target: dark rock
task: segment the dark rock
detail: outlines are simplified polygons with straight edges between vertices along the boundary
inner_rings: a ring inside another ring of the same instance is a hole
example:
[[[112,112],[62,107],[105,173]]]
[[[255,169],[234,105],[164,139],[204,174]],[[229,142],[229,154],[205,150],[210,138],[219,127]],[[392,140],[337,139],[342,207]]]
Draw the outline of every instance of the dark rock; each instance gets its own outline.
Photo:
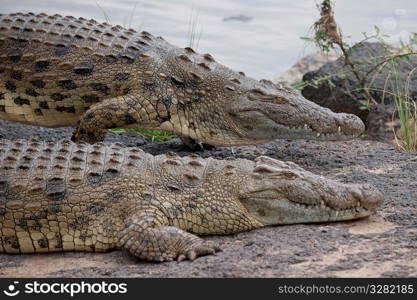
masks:
[[[361,86],[349,67],[344,65],[344,58],[340,58],[335,61],[326,64],[318,70],[306,73],[303,77],[303,81],[310,81],[325,77],[333,74],[330,78],[333,84],[329,84],[328,80],[321,81],[318,87],[309,86],[305,87],[302,91],[303,96],[312,101],[322,106],[327,107],[336,112],[341,112],[352,113],[359,116],[364,122],[368,115],[369,111],[365,109],[361,109],[360,101],[365,99],[364,95],[358,90]],[[375,43],[363,42],[352,48],[351,53],[352,61],[359,64],[358,70],[362,77],[365,77],[372,96],[378,103],[385,104],[394,104],[395,100],[392,94],[397,92],[396,84],[392,70],[392,64],[388,63],[383,63],[385,57],[395,54],[396,48],[385,45],[381,43]],[[397,68],[400,80],[404,84],[410,73],[417,64],[417,55],[413,55],[400,60]],[[410,77],[411,81],[409,88],[409,94],[413,100],[417,100],[417,72],[413,72]]]
[[[398,138],[398,132],[400,128],[400,123],[398,118],[398,114],[394,105],[377,104],[370,110],[366,120],[366,124],[368,136],[370,139],[392,143],[395,139],[395,135],[396,133]]]

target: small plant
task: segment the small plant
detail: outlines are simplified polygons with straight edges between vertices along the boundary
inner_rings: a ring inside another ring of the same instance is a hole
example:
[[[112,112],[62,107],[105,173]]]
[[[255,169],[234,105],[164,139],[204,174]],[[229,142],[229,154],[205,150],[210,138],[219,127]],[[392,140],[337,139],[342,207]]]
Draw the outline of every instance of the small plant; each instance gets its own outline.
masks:
[[[107,23],[111,23],[111,22],[110,18],[106,12],[101,6],[97,0],[95,0],[96,5],[102,12],[105,19]]]
[[[202,33],[202,31],[201,27],[199,28],[198,29],[198,24],[199,12],[192,5],[191,13],[189,18],[188,27],[187,39],[188,41],[187,46],[196,50],[198,49],[198,48]]]
[[[330,0],[324,0],[318,6],[320,13],[320,18],[314,24],[314,35],[313,40],[320,49],[324,52],[328,52],[336,46],[340,49],[346,65],[348,66],[360,85],[358,90],[362,93],[365,99],[369,104],[377,104],[377,101],[372,97],[366,84],[366,77],[363,76],[352,59],[350,53],[352,48],[345,42],[342,34],[335,20],[333,9],[334,3]],[[368,108],[372,105],[361,105],[362,108]]]
[[[399,68],[399,64],[398,59],[390,62],[395,84],[395,93],[394,95],[396,108],[400,122],[400,133],[394,132],[395,136],[395,140],[399,148],[406,150],[417,150],[417,103],[409,96],[409,88],[412,75],[417,70],[416,66],[410,71],[404,85],[404,79],[400,77]]]
[[[329,52],[336,47],[340,51],[346,65],[357,80],[358,86],[355,90],[361,93],[364,98],[358,100],[360,110],[369,110],[378,103],[372,94],[373,91],[382,92],[382,99],[378,102],[383,102],[384,95],[389,94],[393,96],[400,123],[400,133],[394,133],[398,147],[405,150],[417,150],[417,104],[409,94],[411,79],[417,69],[415,66],[409,66],[411,70],[406,78],[400,74],[399,69],[400,63],[409,61],[410,55],[416,55],[417,36],[416,32],[411,35],[409,43],[400,42],[400,46],[394,53],[390,51],[391,47],[383,40],[388,35],[384,35],[376,25],[374,28],[375,33],[371,35],[364,33],[364,39],[357,43],[350,45],[344,41],[344,37],[335,20],[333,9],[334,3],[330,0],[324,0],[317,6],[320,13],[320,18],[313,24],[313,37],[300,37],[304,40],[311,41],[315,43],[322,52]],[[364,65],[366,62],[357,61],[352,58],[351,53],[353,49],[364,42],[370,40],[376,40],[386,46],[387,54],[382,57],[373,57],[370,65]],[[307,82],[297,82],[292,86],[297,89],[302,89],[307,86],[311,86],[316,87],[325,82],[327,83],[330,88],[335,87],[331,78],[346,76],[346,68],[343,74],[331,74],[319,77]],[[394,91],[389,91],[385,88],[381,90],[371,88],[376,76],[382,72],[385,67],[389,75],[386,79],[386,85],[390,79],[394,84]]]

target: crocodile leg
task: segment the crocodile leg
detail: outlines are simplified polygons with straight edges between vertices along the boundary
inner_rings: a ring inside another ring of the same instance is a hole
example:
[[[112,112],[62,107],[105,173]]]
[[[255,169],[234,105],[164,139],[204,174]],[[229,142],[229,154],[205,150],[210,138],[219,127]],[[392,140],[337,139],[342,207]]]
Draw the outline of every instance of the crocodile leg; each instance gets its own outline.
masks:
[[[92,144],[103,141],[108,129],[115,128],[128,128],[133,126],[139,128],[158,128],[161,117],[166,116],[166,112],[162,110],[156,112],[152,104],[146,107],[142,104],[147,102],[138,94],[134,94],[129,96],[125,96],[107,100],[92,106],[83,114],[78,122],[75,130],[71,139],[76,142],[82,141]],[[185,136],[178,135],[185,146],[192,150],[209,150],[214,148],[214,146],[200,142],[192,138]]]
[[[115,128],[126,128],[134,126],[138,128],[159,128],[159,119],[164,112],[159,111],[157,114],[152,106],[145,107],[141,104],[146,102],[138,95],[131,96],[125,96],[107,100],[92,106],[83,114],[78,122],[75,130],[71,139],[76,142],[82,141],[92,144],[103,141],[108,129]],[[178,135],[185,146],[192,150],[200,150],[213,149],[214,146],[203,143],[189,137]]]
[[[174,259],[182,260],[187,259],[193,260],[198,256],[212,254],[221,249],[211,242],[206,241],[195,235],[173,226],[169,226],[169,221],[162,211],[155,208],[150,208],[141,211],[138,215],[135,215],[127,220],[119,235],[119,247],[125,249],[131,254],[141,259],[159,261],[170,261]]]
[[[142,107],[140,97],[136,95],[126,96],[105,100],[104,102],[98,103],[90,107],[81,117],[79,121],[72,137],[72,140],[77,142],[82,141],[92,144],[102,141],[107,133],[107,129],[116,128],[126,128],[134,126],[140,128],[146,128],[155,122],[156,114],[148,109]]]

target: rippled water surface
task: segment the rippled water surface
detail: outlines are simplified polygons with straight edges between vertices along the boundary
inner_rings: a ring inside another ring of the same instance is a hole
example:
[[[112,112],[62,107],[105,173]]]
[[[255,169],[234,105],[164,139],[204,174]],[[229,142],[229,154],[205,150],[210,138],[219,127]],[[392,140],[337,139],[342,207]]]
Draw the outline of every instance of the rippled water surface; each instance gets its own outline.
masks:
[[[0,13],[23,11],[55,13],[93,18],[100,21],[106,21],[106,14],[112,23],[148,31],[155,35],[160,35],[170,42],[179,46],[187,46],[190,41],[190,30],[195,24],[194,47],[200,52],[209,52],[219,61],[237,70],[241,70],[254,77],[272,79],[289,67],[302,56],[316,50],[298,37],[306,35],[317,16],[316,1],[308,0],[210,0],[203,1],[177,0],[45,0],[31,1],[27,0],[0,0]],[[346,35],[351,35],[351,40],[360,40],[364,31],[371,32],[376,24],[383,32],[390,34],[392,42],[405,37],[411,32],[416,31],[415,26],[417,19],[417,6],[415,0],[337,0],[336,5],[336,17]]]

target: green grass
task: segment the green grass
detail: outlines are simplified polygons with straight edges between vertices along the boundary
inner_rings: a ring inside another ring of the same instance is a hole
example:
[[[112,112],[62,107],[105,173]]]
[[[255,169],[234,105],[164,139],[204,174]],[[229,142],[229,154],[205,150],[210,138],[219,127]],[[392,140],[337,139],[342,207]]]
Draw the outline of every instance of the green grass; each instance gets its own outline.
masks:
[[[395,104],[400,122],[400,137],[396,133],[395,136],[396,142],[399,148],[410,151],[417,151],[417,105],[409,95],[409,88],[412,75],[417,69],[415,66],[408,74],[407,79],[401,78],[398,70],[398,66],[397,62],[391,62],[391,71],[393,75],[396,88],[394,97],[395,99]]]
[[[149,129],[130,129],[116,128],[114,129],[110,129],[111,132],[116,133],[121,133],[128,132],[135,133],[144,137],[152,141],[153,142],[162,142],[170,140],[176,137],[177,136],[169,132],[161,130]]]
[[[417,107],[416,103],[403,95],[397,95],[396,98],[396,107],[399,115],[401,131],[401,136],[395,136],[397,145],[404,150],[413,151],[417,151]]]

